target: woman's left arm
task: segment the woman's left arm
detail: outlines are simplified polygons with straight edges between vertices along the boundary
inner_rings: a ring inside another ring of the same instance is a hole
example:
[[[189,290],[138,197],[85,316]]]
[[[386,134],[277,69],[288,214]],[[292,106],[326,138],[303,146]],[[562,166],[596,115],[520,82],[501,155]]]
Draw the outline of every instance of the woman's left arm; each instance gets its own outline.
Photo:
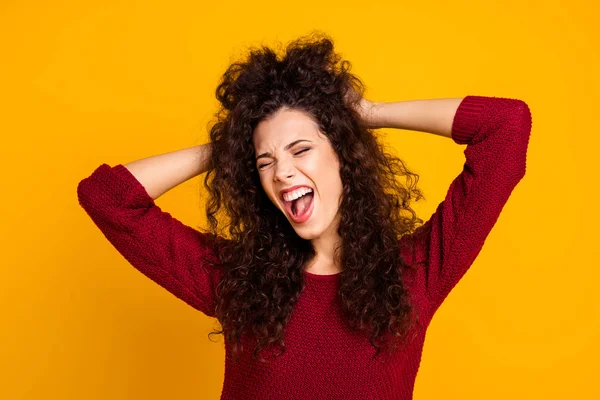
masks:
[[[465,160],[461,173],[452,181],[444,199],[428,221],[411,234],[405,235],[399,241],[401,253],[407,264],[423,264],[411,285],[412,290],[422,294],[427,300],[431,316],[473,263],[515,187],[525,174],[526,166],[526,156],[532,123],[531,113],[526,102],[517,99],[476,96],[468,96],[461,99],[422,100],[391,103],[373,103],[372,107],[365,101],[361,102],[366,124],[375,127],[389,127],[424,131],[452,138],[455,143],[468,145],[464,150]]]
[[[452,126],[453,120],[457,110],[463,98],[443,98],[441,99],[433,99],[392,102],[372,102],[365,99],[361,102],[361,116],[370,128],[392,128],[427,132],[446,137],[451,138]]]

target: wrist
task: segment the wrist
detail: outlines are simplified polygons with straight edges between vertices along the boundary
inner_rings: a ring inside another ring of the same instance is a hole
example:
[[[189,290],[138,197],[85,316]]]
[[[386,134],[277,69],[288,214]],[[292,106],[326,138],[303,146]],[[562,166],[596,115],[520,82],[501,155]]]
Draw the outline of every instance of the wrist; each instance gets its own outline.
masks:
[[[385,123],[383,110],[385,103],[383,102],[370,102],[366,106],[366,112],[365,110],[366,117],[366,121],[369,127],[374,129],[381,128],[385,128]]]

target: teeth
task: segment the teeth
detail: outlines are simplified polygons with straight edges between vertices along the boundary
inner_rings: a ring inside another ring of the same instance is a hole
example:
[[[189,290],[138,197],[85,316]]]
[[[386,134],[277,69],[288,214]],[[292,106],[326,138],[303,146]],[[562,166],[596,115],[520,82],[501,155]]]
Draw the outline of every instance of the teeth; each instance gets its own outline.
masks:
[[[285,201],[291,201],[296,199],[304,195],[304,194],[313,192],[313,190],[305,187],[306,188],[301,188],[296,190],[292,192],[284,193],[283,197]]]

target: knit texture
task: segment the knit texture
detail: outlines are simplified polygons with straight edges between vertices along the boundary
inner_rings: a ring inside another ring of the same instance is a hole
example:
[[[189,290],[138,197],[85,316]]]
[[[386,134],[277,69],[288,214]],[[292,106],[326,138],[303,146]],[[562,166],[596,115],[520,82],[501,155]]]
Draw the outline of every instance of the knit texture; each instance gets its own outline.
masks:
[[[473,263],[514,188],[525,174],[527,151],[531,128],[531,115],[528,105],[521,100],[494,97],[468,96],[461,101],[453,120],[452,139],[457,144],[466,144],[464,169],[452,182],[445,197],[428,221],[411,234],[399,238],[399,250],[404,262],[418,265],[417,269],[402,276],[414,305],[420,312],[420,322],[414,329],[415,339],[392,355],[381,354],[373,360],[374,350],[366,336],[349,331],[343,322],[336,294],[342,275],[320,275],[304,272],[306,285],[284,332],[286,353],[263,364],[251,357],[252,343],[246,342],[239,363],[233,364],[229,344],[225,343],[226,356],[225,371],[221,400],[270,399],[285,400],[321,399],[338,400],[412,399],[414,384],[420,363],[426,330],[437,309]],[[140,182],[121,163],[113,167],[103,163],[88,177],[79,182],[77,190],[79,203],[108,240],[127,261],[150,279],[207,316],[214,317],[215,289],[221,277],[220,271],[209,267],[203,257],[216,258],[211,249],[209,235],[187,226],[157,206]],[[269,354],[267,347],[261,355],[266,358]],[[409,251],[409,241],[415,246]]]

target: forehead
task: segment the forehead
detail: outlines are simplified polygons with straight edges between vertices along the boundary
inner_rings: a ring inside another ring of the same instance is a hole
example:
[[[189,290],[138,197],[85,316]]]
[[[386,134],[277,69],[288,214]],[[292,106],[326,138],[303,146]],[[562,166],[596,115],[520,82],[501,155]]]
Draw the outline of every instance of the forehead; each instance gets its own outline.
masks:
[[[261,121],[254,130],[253,135],[253,141],[256,152],[263,148],[284,146],[296,138],[302,138],[314,140],[318,140],[319,136],[319,128],[316,122],[312,118],[302,111],[291,109],[281,109],[270,118]]]

